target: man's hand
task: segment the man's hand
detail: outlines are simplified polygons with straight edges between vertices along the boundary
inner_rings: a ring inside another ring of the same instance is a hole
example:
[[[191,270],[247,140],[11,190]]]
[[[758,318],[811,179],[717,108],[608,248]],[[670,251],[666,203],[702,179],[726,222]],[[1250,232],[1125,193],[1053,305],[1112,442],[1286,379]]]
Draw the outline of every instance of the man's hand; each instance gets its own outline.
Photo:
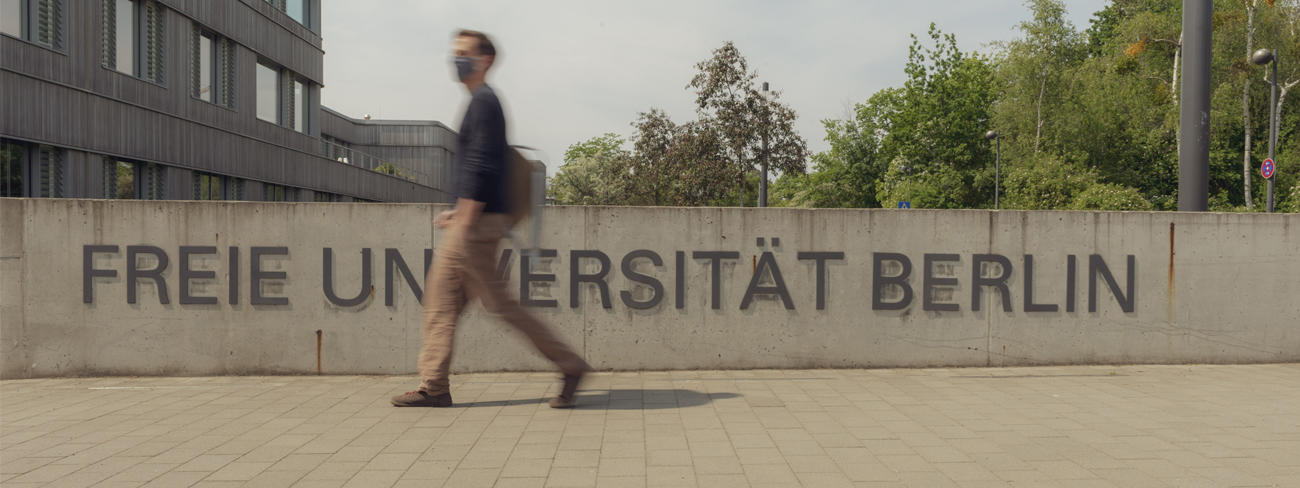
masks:
[[[449,210],[438,213],[434,220],[434,225],[440,229],[447,229],[455,219],[456,214],[456,210]]]

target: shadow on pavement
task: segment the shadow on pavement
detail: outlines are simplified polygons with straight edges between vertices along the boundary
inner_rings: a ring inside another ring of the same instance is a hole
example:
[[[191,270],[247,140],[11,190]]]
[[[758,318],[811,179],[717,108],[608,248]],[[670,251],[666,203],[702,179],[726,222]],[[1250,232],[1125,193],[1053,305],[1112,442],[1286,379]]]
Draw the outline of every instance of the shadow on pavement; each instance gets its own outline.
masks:
[[[706,393],[682,389],[616,389],[612,390],[581,390],[578,395],[577,409],[588,410],[653,410],[686,408],[706,405],[717,399],[728,399],[740,397],[740,394],[723,392],[717,393]],[[455,403],[455,408],[465,408],[537,404],[549,402],[550,397],[545,398]]]

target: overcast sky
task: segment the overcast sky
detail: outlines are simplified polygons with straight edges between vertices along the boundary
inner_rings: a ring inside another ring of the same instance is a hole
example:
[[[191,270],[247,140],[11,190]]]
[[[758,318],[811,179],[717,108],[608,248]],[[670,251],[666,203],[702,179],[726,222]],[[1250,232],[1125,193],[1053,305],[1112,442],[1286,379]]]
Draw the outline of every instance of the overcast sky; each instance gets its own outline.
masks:
[[[322,104],[356,118],[437,120],[457,129],[466,100],[465,90],[453,82],[448,52],[451,33],[464,26],[492,34],[500,55],[489,79],[508,110],[510,143],[538,147],[553,174],[568,145],[611,131],[629,137],[636,114],[654,107],[665,110],[676,122],[694,119],[693,93],[683,89],[694,73],[694,66],[727,40],[733,41],[763,82],[767,80],[800,115],[796,127],[814,152],[827,149],[820,119],[847,117],[852,106],[881,89],[902,84],[910,32],[923,37],[931,21],[956,36],[962,51],[987,50],[989,42],[1016,38],[1015,25],[1029,16],[1021,0],[808,0],[804,1],[670,0],[629,2],[614,0],[383,0],[349,1],[325,0],[322,13],[325,73]],[[1070,20],[1081,30],[1107,0],[1066,0]]]

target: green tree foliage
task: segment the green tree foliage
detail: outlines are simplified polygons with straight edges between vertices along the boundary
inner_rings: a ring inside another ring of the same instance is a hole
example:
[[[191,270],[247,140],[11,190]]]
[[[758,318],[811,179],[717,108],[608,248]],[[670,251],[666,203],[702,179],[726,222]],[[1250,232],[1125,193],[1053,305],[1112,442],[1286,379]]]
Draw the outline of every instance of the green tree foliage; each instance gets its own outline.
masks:
[[[624,161],[630,156],[622,148],[624,141],[618,134],[609,133],[571,145],[565,152],[564,163],[548,184],[549,197],[558,204],[567,205],[610,205],[615,204],[621,199],[611,184],[616,169],[625,166]]]
[[[955,38],[932,25],[928,34],[930,45],[924,45],[914,36],[905,71],[909,78],[903,87],[883,90],[855,108],[855,119],[846,121],[824,120],[832,150],[812,156],[816,169],[809,175],[784,177],[778,181],[776,193],[782,205],[872,207],[896,201],[912,201],[914,206],[930,208],[970,208],[993,199],[993,150],[982,135],[988,126],[996,91],[993,65],[986,57],[960,52]]]
[[[761,157],[761,136],[792,138],[772,146],[772,162],[781,173],[771,189],[773,204],[804,207],[893,207],[896,201],[910,201],[915,208],[990,208],[994,198],[994,150],[984,133],[994,129],[1001,135],[1002,201],[1005,208],[1044,209],[1172,210],[1177,207],[1179,127],[1183,32],[1180,0],[1111,0],[1082,28],[1070,24],[1063,0],[1025,0],[1025,20],[1015,25],[1015,37],[982,53],[960,51],[956,39],[932,25],[927,36],[913,37],[902,85],[883,89],[857,105],[848,119],[823,121],[828,150],[811,156],[810,172],[802,172],[803,146],[788,127],[795,114],[754,89],[756,78],[733,45],[726,44],[700,65],[688,87],[696,91],[699,120],[679,125],[651,112],[638,120],[637,149],[630,152],[623,174],[641,178],[652,174],[700,185],[722,180],[730,190],[701,185],[694,193],[674,189],[673,180],[624,188],[624,200],[651,204],[734,204],[753,192],[754,170]],[[1279,210],[1300,208],[1300,117],[1294,93],[1300,86],[1300,0],[1214,0],[1211,88],[1210,199],[1213,211],[1262,211],[1266,194],[1258,166],[1268,154],[1269,96],[1268,69],[1249,62],[1250,50],[1273,48],[1281,61],[1278,79],[1280,122],[1275,175]],[[703,172],[672,165],[673,157],[687,157],[731,167]],[[642,141],[682,141],[683,147],[649,144]]]
[[[1003,176],[1003,193],[1001,200],[1003,208],[1035,210],[1070,208],[1078,195],[1098,184],[1098,177],[1095,171],[1088,169],[1078,170],[1071,165],[1054,156],[1041,155],[1029,164],[1018,165]]]
[[[726,42],[723,46],[715,50],[710,58],[695,65],[698,72],[686,87],[696,91],[696,105],[701,127],[713,130],[722,150],[721,155],[731,167],[739,193],[737,197],[743,202],[745,191],[745,176],[759,169],[762,162],[766,160],[773,171],[780,173],[803,173],[808,153],[804,139],[792,127],[798,115],[792,109],[779,101],[781,95],[779,91],[761,92],[756,82],[758,73],[749,70],[747,62],[732,42]]]
[[[1284,203],[1277,205],[1277,210],[1284,212],[1296,213],[1300,213],[1300,183],[1291,188],[1288,197],[1283,200]]]
[[[1027,20],[1017,25],[1017,38],[996,44],[989,55],[960,53],[954,39],[931,28],[932,49],[912,45],[903,87],[885,89],[858,106],[852,119],[825,121],[830,150],[813,156],[813,173],[781,178],[777,193],[783,204],[798,206],[892,206],[895,200],[911,200],[914,207],[947,208],[992,207],[992,154],[982,132],[993,128],[1001,134],[1004,204],[1007,208],[1144,210],[1176,208],[1182,44],[1181,2],[1174,0],[1111,0],[1082,31],[1068,22],[1062,0],[1027,0]],[[1231,210],[1245,205],[1245,186],[1254,178],[1253,209],[1262,209],[1264,196],[1257,169],[1267,151],[1268,85],[1264,69],[1247,62],[1247,44],[1275,49],[1284,61],[1279,76],[1280,95],[1300,86],[1300,0],[1215,0],[1210,190],[1214,209]],[[1300,113],[1281,95],[1277,186],[1288,189],[1300,182],[1300,145],[1293,136],[1300,127]],[[1278,194],[1279,202],[1291,202],[1292,194]],[[1248,131],[1256,135],[1247,146]]]
[[[771,199],[779,205],[801,207],[855,207],[860,208],[881,206],[876,194],[876,177],[884,172],[889,160],[879,151],[888,121],[887,116],[898,111],[900,89],[887,89],[876,94],[864,104],[858,104],[855,109],[856,118],[849,120],[825,120],[826,140],[831,146],[830,150],[812,155],[814,170],[806,175],[799,173],[786,173],[773,185]]]
[[[414,180],[412,177],[392,163],[383,163],[374,168],[374,171],[381,173],[398,177],[410,180]]]
[[[749,70],[747,61],[730,41],[713,52],[712,57],[695,65],[699,71],[686,88],[695,88],[698,120],[676,123],[663,111],[653,108],[640,114],[632,124],[636,132],[630,139],[632,150],[623,150],[625,141],[616,134],[607,134],[570,146],[565,155],[565,162],[551,182],[551,196],[559,204],[604,205],[691,206],[753,204],[758,179],[755,171],[765,159],[776,173],[802,174],[808,154],[805,141],[794,131],[795,111],[780,101],[780,92],[763,92],[756,87],[757,74]]]
[[[1089,187],[1076,196],[1068,208],[1076,210],[1106,210],[1129,211],[1145,211],[1154,209],[1151,203],[1142,196],[1136,188],[1110,183],[1100,183]]]

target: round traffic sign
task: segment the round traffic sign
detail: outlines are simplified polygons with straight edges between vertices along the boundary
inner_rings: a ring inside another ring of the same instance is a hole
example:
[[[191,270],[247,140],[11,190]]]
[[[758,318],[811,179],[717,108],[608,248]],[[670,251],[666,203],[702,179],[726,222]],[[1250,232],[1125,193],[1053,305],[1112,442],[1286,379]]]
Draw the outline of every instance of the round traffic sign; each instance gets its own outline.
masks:
[[[1261,175],[1266,179],[1270,179],[1274,175],[1275,169],[1275,165],[1273,159],[1265,159],[1261,167]]]

